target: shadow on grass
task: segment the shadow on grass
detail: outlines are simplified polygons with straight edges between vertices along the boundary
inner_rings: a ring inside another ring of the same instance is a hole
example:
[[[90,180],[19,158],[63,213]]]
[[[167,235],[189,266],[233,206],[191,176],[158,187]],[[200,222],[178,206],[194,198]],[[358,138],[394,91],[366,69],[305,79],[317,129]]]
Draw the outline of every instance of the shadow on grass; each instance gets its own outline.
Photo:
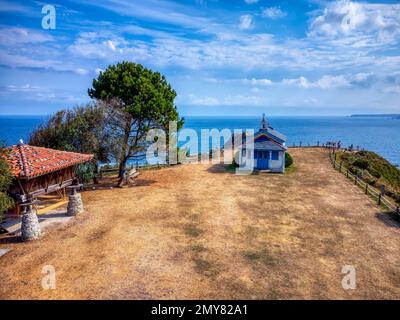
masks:
[[[213,173],[227,173],[236,174],[236,170],[238,168],[233,164],[215,164],[213,165],[207,169],[208,172]],[[285,174],[288,173],[293,173],[297,171],[297,167],[293,164],[291,166],[285,169]],[[251,173],[251,175],[256,175],[260,174],[260,171],[255,169]],[[283,174],[280,172],[268,172],[268,174],[279,175]]]
[[[21,236],[12,235],[8,236],[6,235],[0,238],[0,244],[7,244],[18,243],[22,242]]]
[[[247,251],[243,253],[243,257],[249,262],[252,263],[256,263],[254,262],[260,263],[266,266],[273,266],[277,263],[276,262],[273,256],[265,249],[264,250],[258,251]]]
[[[85,185],[84,190],[86,192],[90,191],[105,190],[119,189],[117,185],[118,179],[103,179],[97,184],[91,184]],[[149,186],[155,183],[156,181],[157,180],[143,179],[137,178],[133,183],[126,185],[123,186],[123,188],[132,188],[140,186]]]
[[[193,260],[194,264],[194,268],[196,272],[204,276],[209,277],[213,277],[217,276],[220,272],[219,268],[217,263],[208,260],[201,257],[195,257]]]
[[[295,164],[294,163],[288,167],[285,168],[285,173],[293,173],[297,171],[297,168]]]
[[[235,174],[235,171],[236,167],[232,164],[215,164],[213,165],[207,169],[208,172],[213,173],[228,173]]]
[[[400,228],[400,219],[399,215],[393,212],[380,212],[375,214],[377,218],[378,219],[384,223],[386,225],[393,228]]]
[[[187,236],[196,237],[200,236],[204,231],[198,227],[194,224],[186,224],[184,227],[184,232]]]

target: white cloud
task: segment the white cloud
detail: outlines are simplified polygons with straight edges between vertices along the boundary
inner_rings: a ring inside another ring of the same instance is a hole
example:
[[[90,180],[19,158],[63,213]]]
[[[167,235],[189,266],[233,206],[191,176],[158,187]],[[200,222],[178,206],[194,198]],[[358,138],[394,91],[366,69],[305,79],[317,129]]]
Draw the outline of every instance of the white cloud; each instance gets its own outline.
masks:
[[[251,15],[247,14],[246,15],[242,15],[240,18],[239,29],[242,30],[248,30],[252,28],[253,26],[253,20]]]
[[[226,32],[230,36],[222,37],[212,37],[200,40],[181,37],[162,37],[146,41],[140,40],[128,40],[120,34],[93,32],[80,34],[66,50],[71,54],[69,58],[79,59],[79,65],[83,65],[80,59],[84,58],[86,63],[92,61],[92,71],[98,66],[100,60],[104,63],[113,63],[123,60],[131,60],[157,68],[181,67],[198,70],[220,70],[227,67],[232,71],[241,72],[254,69],[265,71],[275,70],[296,71],[297,74],[308,71],[318,74],[323,74],[332,69],[340,68],[348,72],[362,72],[367,73],[375,71],[377,68],[383,72],[397,70],[400,62],[400,56],[377,55],[373,52],[352,47],[343,47],[330,43],[315,41],[311,38],[295,40],[284,40],[267,33],[250,33]]]
[[[323,89],[336,88],[341,87],[345,87],[350,85],[348,80],[343,76],[342,75],[338,76],[325,75],[317,81],[314,85],[319,88]]]
[[[59,102],[63,102],[79,103],[87,100],[87,96],[81,96],[67,92],[63,90],[56,89],[47,87],[43,87],[27,83],[22,85],[9,85],[0,89],[0,95],[6,95],[7,99],[15,99],[16,96],[19,99],[30,101]]]
[[[87,70],[83,68],[78,68],[75,70],[75,74],[76,73],[80,75],[84,75],[88,74],[88,70]]]
[[[293,79],[283,79],[281,83],[285,85],[293,85],[305,88],[309,88],[311,84],[310,83],[305,77],[301,76],[301,77]]]
[[[123,16],[127,16],[142,19],[153,22],[155,21],[176,26],[187,29],[197,29],[207,33],[214,33],[219,27],[219,25],[208,18],[199,14],[200,15],[195,15],[184,3],[184,1],[176,1],[178,2],[156,0],[148,1],[115,0],[114,0],[83,0],[80,2],[85,2],[91,5],[95,5],[117,13]]]
[[[250,4],[254,4],[258,2],[260,0],[243,0],[246,2],[244,3]]]
[[[314,18],[310,26],[309,36],[314,37],[321,37],[339,40],[336,44],[353,45],[358,47],[362,47],[394,42],[399,40],[400,36],[400,4],[374,4],[370,3],[354,2],[347,0],[342,0],[331,3],[324,9],[322,13]]]
[[[113,41],[109,40],[108,40],[104,42],[105,45],[113,51],[117,50],[116,49],[116,45]]]
[[[287,13],[283,11],[278,7],[268,7],[270,8],[265,8],[262,12],[262,16],[271,19],[279,19],[284,17],[288,14]]]
[[[37,86],[33,86],[29,84],[24,84],[26,85],[19,85],[21,86],[15,85],[8,85],[7,87],[7,91],[12,92],[35,92],[41,89]]]
[[[262,97],[254,95],[240,95],[242,94],[234,95],[228,95],[221,97],[213,97],[211,96],[199,97],[191,93],[188,97],[188,103],[192,105],[201,106],[245,106],[243,105],[250,106],[257,106],[262,105],[266,102]]]
[[[272,83],[273,82],[269,79],[257,79],[255,78],[249,79],[246,78],[242,81],[246,84],[250,84],[254,86],[259,85],[271,85]]]
[[[190,93],[189,98],[190,103],[194,105],[209,106],[219,105],[220,103],[219,99],[218,99],[214,97],[198,97],[195,95]]]
[[[117,60],[123,58],[124,50],[128,49],[129,49],[128,43],[126,40],[121,37],[112,34],[108,32],[104,34],[92,32],[85,32],[80,34],[73,44],[68,47],[68,51],[70,51],[73,55],[88,58],[98,58],[108,60],[113,59]]]
[[[0,50],[0,60],[1,64],[13,67],[30,68],[49,68],[52,66],[61,64],[57,61],[48,59],[39,59],[31,58],[27,56],[18,55],[9,53],[4,50]]]
[[[104,71],[104,70],[100,68],[96,68],[95,70],[95,74],[98,75],[102,72]]]
[[[0,45],[20,44],[29,43],[42,43],[54,40],[52,36],[48,33],[31,29],[16,27],[5,27],[0,29]]]
[[[25,14],[29,14],[32,13],[33,10],[30,8],[19,4],[13,3],[6,1],[2,0],[0,3],[0,12],[13,12]]]
[[[297,86],[303,88],[310,88],[329,89],[333,88],[346,87],[350,85],[349,80],[342,75],[336,76],[328,75],[324,75],[318,80],[314,82],[309,81],[308,79],[302,76],[298,78],[290,79],[284,79],[280,82],[285,85],[292,85]]]
[[[358,73],[332,76],[334,75],[324,75],[320,78],[314,82],[309,80],[305,77],[301,76],[298,78],[287,79],[283,79],[280,83],[286,85],[293,85],[298,87],[307,88],[315,88],[324,89],[341,88],[350,87],[350,86],[362,88],[362,87],[366,88],[374,86],[382,83],[387,80],[383,79],[379,79],[372,73]]]
[[[400,85],[396,85],[392,86],[385,86],[382,90],[382,92],[387,93],[396,94],[400,94]]]

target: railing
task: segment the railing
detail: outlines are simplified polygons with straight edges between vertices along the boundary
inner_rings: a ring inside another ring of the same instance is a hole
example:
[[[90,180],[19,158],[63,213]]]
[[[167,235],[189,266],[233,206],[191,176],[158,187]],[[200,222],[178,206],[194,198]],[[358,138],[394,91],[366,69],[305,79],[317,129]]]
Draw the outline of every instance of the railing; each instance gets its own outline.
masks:
[[[163,167],[170,166],[169,164],[156,164],[140,163],[137,163],[133,164],[127,165],[125,171],[128,171],[134,169],[134,168],[139,169],[139,168],[143,170],[159,168]],[[106,174],[119,173],[119,169],[120,168],[117,167],[113,168],[100,168],[98,172],[98,178],[102,178],[104,174]]]
[[[296,148],[302,147],[303,148],[307,148],[311,147],[311,148],[315,147],[330,148],[334,147],[335,146],[329,143],[320,143],[318,140],[317,143],[305,143],[301,141],[297,142],[299,143],[294,142],[288,143],[287,146],[291,148],[297,147]]]
[[[340,142],[335,141],[322,143],[324,142],[317,141],[317,143],[305,143],[301,141],[297,142],[299,143],[293,142],[289,143],[286,145],[290,148],[324,148],[338,150],[358,151],[362,151],[366,150],[362,147],[357,145],[355,146],[352,144],[347,147],[343,147]]]
[[[357,185],[364,190],[365,194],[366,194],[373,198],[377,203],[379,205],[386,207],[390,211],[397,214],[398,218],[400,218],[400,207],[394,203],[386,197],[377,189],[373,187],[369,184],[356,175],[350,172],[349,168],[345,167],[342,162],[337,162],[335,158],[335,154],[333,151],[330,155],[331,162],[334,168],[345,175],[349,179],[354,182],[355,185]]]

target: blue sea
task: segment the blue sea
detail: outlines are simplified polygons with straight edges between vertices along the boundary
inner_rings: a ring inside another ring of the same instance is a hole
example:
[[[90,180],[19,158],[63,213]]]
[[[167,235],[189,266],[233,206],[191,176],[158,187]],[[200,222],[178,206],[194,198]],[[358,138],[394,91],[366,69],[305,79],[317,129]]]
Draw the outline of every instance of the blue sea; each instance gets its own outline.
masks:
[[[373,151],[382,156],[395,165],[400,166],[400,119],[373,117],[335,117],[276,116],[268,118],[270,125],[288,137],[287,145],[300,144],[304,145],[322,143],[329,141],[341,141],[343,146],[351,145]],[[0,140],[5,141],[7,145],[17,144],[21,138],[28,142],[30,133],[40,124],[46,120],[47,116],[0,116]],[[260,123],[260,117],[185,117],[185,128],[195,129],[200,135],[200,129],[252,129],[258,130]]]

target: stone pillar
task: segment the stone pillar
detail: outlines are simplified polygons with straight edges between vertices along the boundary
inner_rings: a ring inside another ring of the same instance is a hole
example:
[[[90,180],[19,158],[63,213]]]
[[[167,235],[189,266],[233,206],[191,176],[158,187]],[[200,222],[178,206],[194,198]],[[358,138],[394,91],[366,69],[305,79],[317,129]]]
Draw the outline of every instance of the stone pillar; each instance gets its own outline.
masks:
[[[22,241],[30,241],[34,240],[39,239],[41,235],[41,231],[39,223],[38,218],[35,211],[32,207],[32,203],[21,204],[24,206],[24,212],[22,216],[21,227],[21,235]]]
[[[84,211],[83,203],[82,201],[81,194],[77,193],[76,189],[80,187],[80,185],[74,185],[67,188],[73,192],[69,195],[69,199],[67,209],[67,215],[70,216],[74,216]]]

